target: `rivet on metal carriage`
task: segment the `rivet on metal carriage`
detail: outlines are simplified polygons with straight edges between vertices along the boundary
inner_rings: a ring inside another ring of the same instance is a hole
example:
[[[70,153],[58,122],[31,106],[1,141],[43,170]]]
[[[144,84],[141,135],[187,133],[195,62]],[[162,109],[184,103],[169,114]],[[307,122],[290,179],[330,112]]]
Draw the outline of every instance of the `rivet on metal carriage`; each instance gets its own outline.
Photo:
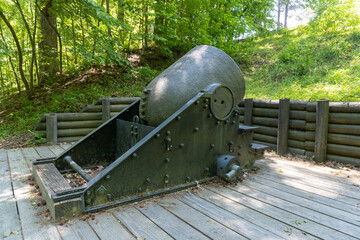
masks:
[[[55,158],[34,160],[33,173],[55,221],[65,218],[77,217],[82,214],[133,201],[137,201],[156,195],[178,190],[208,181],[217,175],[228,181],[232,181],[242,174],[243,170],[251,168],[255,160],[262,157],[266,146],[252,143],[253,127],[239,124],[240,112],[237,106],[245,94],[245,84],[238,65],[224,52],[214,47],[203,45],[194,48],[158,76],[146,87],[140,100],[132,104]],[[68,185],[60,172],[71,169],[81,175],[88,182],[83,186],[72,188]],[[93,178],[83,169],[99,165],[108,166]]]

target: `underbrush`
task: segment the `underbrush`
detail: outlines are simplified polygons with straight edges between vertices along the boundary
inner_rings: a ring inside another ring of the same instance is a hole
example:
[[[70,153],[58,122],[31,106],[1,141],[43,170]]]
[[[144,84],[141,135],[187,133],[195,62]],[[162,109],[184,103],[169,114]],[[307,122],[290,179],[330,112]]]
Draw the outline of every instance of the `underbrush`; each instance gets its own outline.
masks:
[[[265,37],[259,37],[244,43],[246,52],[240,52],[237,59],[240,63],[246,79],[246,97],[262,99],[270,99],[289,98],[295,100],[307,100],[314,101],[325,98],[334,101],[360,101],[360,31],[346,31],[326,33],[314,33],[309,25],[292,30],[284,30]]]
[[[112,67],[99,67],[92,68],[74,76],[59,80],[50,86],[36,87],[34,94],[34,98],[29,101],[24,93],[7,97],[0,98],[0,144],[10,137],[26,133],[28,138],[29,132],[34,137],[33,129],[43,114],[54,112],[79,112],[84,106],[94,103],[99,97],[112,97],[141,96],[142,92],[145,87],[155,76],[158,72],[147,67],[142,67],[134,69],[124,69]],[[31,142],[33,138],[29,138]]]

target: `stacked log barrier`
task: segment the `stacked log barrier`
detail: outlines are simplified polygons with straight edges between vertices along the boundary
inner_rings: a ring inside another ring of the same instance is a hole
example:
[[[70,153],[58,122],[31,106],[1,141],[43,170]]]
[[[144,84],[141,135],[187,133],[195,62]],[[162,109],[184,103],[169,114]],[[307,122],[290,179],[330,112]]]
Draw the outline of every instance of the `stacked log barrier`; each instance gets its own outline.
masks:
[[[327,125],[327,138],[323,147],[318,147],[319,151],[326,149],[326,154],[324,159],[346,163],[350,163],[356,165],[360,165],[360,103],[356,102],[330,102],[329,105]],[[319,128],[316,122],[317,114],[317,103],[306,101],[290,101],[290,109],[288,126],[287,149],[290,153],[314,157],[315,160],[322,161],[323,159],[315,158],[315,150],[316,129]],[[279,100],[268,100],[246,99],[239,104],[240,111],[242,115],[240,118],[240,124],[244,124],[244,119],[247,119],[247,125],[259,127],[255,131],[253,138],[254,142],[264,144],[269,146],[274,150],[278,150],[278,132],[281,126],[279,128]],[[327,116],[318,116],[319,120]],[[244,106],[251,106],[251,111]],[[251,121],[248,120],[251,115]],[[316,137],[320,139],[325,137]],[[245,104],[246,100],[249,103]]]
[[[121,98],[101,98],[96,101],[94,105],[89,105],[85,107],[78,113],[57,113],[45,114],[40,120],[35,128],[35,132],[46,139],[48,144],[55,144],[58,142],[71,142],[79,140],[94,130],[110,118],[124,109],[139,98],[133,97],[134,98],[126,97]]]

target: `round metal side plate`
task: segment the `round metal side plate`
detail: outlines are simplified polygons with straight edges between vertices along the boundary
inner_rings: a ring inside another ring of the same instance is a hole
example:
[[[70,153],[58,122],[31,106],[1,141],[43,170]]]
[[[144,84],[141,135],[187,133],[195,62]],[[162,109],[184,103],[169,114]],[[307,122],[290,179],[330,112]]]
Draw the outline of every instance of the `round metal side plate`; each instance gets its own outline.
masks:
[[[219,120],[223,120],[227,119],[233,110],[234,106],[234,97],[230,89],[224,86],[218,86],[220,87],[216,88],[212,95],[211,101],[210,105],[212,114]]]

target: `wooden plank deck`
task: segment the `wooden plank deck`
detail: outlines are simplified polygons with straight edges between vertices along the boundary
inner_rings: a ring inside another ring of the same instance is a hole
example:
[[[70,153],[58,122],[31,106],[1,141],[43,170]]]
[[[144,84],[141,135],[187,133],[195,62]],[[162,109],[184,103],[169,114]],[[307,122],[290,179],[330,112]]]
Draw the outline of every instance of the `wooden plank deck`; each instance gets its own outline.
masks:
[[[34,186],[30,185],[30,169],[32,160],[39,158],[56,156],[70,145],[59,145],[57,146],[0,150],[0,239],[195,239],[360,239],[360,175],[321,166],[313,166],[304,163],[268,156],[256,163],[259,168],[256,174],[248,174],[245,180],[234,185],[226,185],[215,183],[206,184],[197,188],[153,198],[146,201],[119,207],[95,214],[95,219],[89,218],[84,221],[80,219],[74,219],[63,225],[52,224],[46,215],[46,206],[38,206],[40,199]]]

